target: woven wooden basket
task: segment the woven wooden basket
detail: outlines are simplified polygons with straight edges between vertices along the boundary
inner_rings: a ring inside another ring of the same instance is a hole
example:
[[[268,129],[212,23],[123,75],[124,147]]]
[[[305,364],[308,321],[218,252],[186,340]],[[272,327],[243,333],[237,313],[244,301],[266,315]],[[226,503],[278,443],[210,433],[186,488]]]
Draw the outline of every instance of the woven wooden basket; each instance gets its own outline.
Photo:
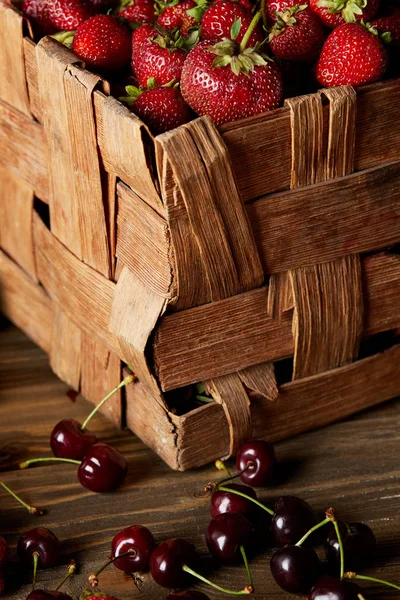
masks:
[[[400,241],[400,81],[393,80],[360,89],[338,88],[287,100],[282,109],[218,128],[206,117],[154,138],[142,122],[108,93],[108,83],[84,69],[73,54],[48,37],[36,45],[25,34],[22,16],[11,4],[1,2],[0,9],[0,309],[49,354],[51,366],[58,376],[94,403],[120,381],[123,363],[131,365],[140,382],[127,388],[126,399],[119,396],[105,409],[115,422],[127,425],[175,469],[186,469],[235,452],[237,445],[250,436],[274,440],[316,427],[397,395],[400,391],[400,346],[393,342],[380,352],[359,355],[367,337],[400,327],[400,257],[395,247]],[[200,381],[216,401],[194,409],[182,402],[177,411],[169,391]],[[280,381],[284,366],[291,374]]]

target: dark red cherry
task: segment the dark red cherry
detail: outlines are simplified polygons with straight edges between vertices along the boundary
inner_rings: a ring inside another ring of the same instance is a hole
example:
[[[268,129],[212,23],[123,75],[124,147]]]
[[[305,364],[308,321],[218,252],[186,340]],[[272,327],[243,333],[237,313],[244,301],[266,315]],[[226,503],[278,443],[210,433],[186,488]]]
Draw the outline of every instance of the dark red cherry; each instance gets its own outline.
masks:
[[[370,528],[365,524],[361,523],[350,523],[347,527],[344,523],[340,522],[339,527],[343,542],[345,561],[345,571],[357,571],[370,564],[375,555],[376,549],[376,539],[374,534]],[[333,525],[328,534],[324,547],[328,562],[338,568],[340,567],[340,554],[339,545]]]
[[[220,514],[229,513],[235,513],[240,514],[248,518],[256,512],[256,505],[250,501],[238,495],[224,491],[217,490],[212,495],[210,507],[211,517],[214,518]],[[256,492],[251,487],[233,483],[226,483],[228,488],[236,490],[249,496],[257,500]]]
[[[270,563],[271,572],[276,582],[281,588],[290,593],[299,594],[308,594],[320,575],[320,563],[317,555],[313,548],[294,546],[290,545],[279,549],[273,554]]]
[[[219,515],[209,523],[206,533],[206,540],[209,551],[216,558],[222,562],[229,564],[243,561],[240,547],[243,546],[245,550],[249,550],[255,545],[255,533],[251,524],[246,518],[241,515],[233,513],[225,513]]]
[[[97,442],[97,438],[95,434],[81,429],[81,425],[76,419],[64,419],[55,426],[50,437],[50,443],[54,456],[62,458],[67,458],[77,460],[82,460],[85,456],[90,448]]]
[[[39,527],[32,529],[22,534],[18,541],[17,548],[18,557],[23,564],[27,567],[33,565],[33,554],[37,552],[38,558],[38,567],[45,568],[55,567],[59,563],[60,557],[60,543],[57,537],[48,529]]]
[[[71,596],[65,593],[58,591],[45,590],[39,589],[35,589],[27,596],[26,600],[72,600]]]
[[[186,565],[196,571],[200,559],[199,554],[195,546],[184,539],[175,538],[166,541],[161,544],[153,551],[150,561],[150,572],[155,582],[162,587],[171,588],[177,588],[189,586],[192,581],[191,576],[183,570],[183,566]]]
[[[128,552],[134,551],[131,555],[118,559],[114,561],[114,566],[119,569],[127,573],[131,573],[148,570],[151,555],[156,546],[154,538],[151,532],[144,526],[137,525],[128,527],[124,529],[115,535],[112,541],[112,556],[117,557]]]
[[[173,592],[167,595],[166,600],[210,600],[208,596],[201,592],[192,590],[185,590],[183,591],[179,591]]]
[[[315,525],[317,521],[314,512],[308,503],[295,496],[281,496],[276,501],[274,507],[274,515],[271,521],[270,530],[273,543],[277,546],[282,546],[297,543],[308,530]]]
[[[309,596],[309,600],[357,600],[360,589],[355,583],[345,580],[341,581],[338,579],[331,576],[325,575],[316,582],[311,591]]]
[[[244,483],[255,487],[264,486],[269,483],[272,477],[277,461],[273,446],[267,442],[259,440],[254,440],[243,444],[239,449],[236,458],[236,466],[239,471],[247,470],[239,476]]]
[[[88,489],[96,493],[110,492],[116,489],[121,485],[125,478],[127,473],[127,464],[126,460],[122,454],[110,445],[102,443],[95,443],[88,451],[81,463],[78,469],[78,478],[81,484]]]

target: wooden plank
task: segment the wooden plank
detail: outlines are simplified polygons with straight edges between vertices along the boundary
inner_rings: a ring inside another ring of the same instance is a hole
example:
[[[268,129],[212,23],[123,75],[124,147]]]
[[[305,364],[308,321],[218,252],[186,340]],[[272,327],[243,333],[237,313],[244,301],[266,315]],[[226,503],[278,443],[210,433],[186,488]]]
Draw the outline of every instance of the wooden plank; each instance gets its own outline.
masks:
[[[172,278],[170,262],[170,237],[167,222],[147,204],[143,201],[131,190],[120,182],[118,186],[117,243],[116,254],[119,260],[123,263],[145,284],[156,293],[170,299],[174,293],[172,286]]]
[[[36,53],[36,45],[31,39],[24,37],[24,54],[26,78],[30,103],[30,108],[33,115],[40,123],[42,121],[41,110],[42,112],[40,101],[38,85],[38,71]]]
[[[52,301],[42,288],[33,282],[5,253],[0,250],[0,312],[4,313],[11,321],[20,328],[48,354],[50,353],[51,343]]]
[[[9,105],[0,100],[0,163],[12,171],[16,176],[25,181],[33,188],[35,195],[43,201],[48,202],[49,191],[46,158],[46,143],[42,127],[37,123]]]
[[[34,280],[36,280],[36,267],[34,254],[33,235],[33,225],[32,227],[34,197],[32,188],[25,182],[15,177],[9,170],[4,168],[0,164],[0,179],[1,183],[0,192],[0,247]]]
[[[80,329],[65,313],[59,305],[53,304],[53,316],[51,334],[50,365],[55,374],[75,390],[78,391],[80,387],[81,373],[81,350],[82,338]]]
[[[247,206],[248,212],[265,273],[272,273],[331,260],[350,254],[371,251],[400,242],[400,187],[400,161],[326,182],[264,197]]]
[[[11,106],[30,117],[30,108],[25,75],[23,36],[23,16],[11,3],[1,0],[0,3],[0,75],[1,87],[0,98]]]
[[[169,390],[211,377],[236,371],[258,363],[280,360],[293,354],[292,319],[291,311],[283,313],[280,318],[273,319],[267,312],[268,288],[264,287],[220,301],[174,314],[168,314],[161,319],[154,341],[153,350],[156,368],[162,389]],[[400,326],[400,296],[398,289],[400,278],[400,267],[398,257],[390,255],[377,255],[381,257],[369,265],[367,258],[364,274],[364,296],[367,317],[365,334],[375,333]]]

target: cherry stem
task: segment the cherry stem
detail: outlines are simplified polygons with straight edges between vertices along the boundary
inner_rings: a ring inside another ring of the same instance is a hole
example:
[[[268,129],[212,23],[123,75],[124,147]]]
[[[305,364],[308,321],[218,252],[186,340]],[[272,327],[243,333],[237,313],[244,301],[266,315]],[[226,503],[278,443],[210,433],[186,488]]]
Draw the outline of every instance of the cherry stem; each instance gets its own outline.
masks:
[[[354,572],[346,572],[343,576],[347,579],[356,579],[368,581],[377,583],[382,584],[400,591],[400,586],[384,580],[368,576],[366,576],[360,575]]]
[[[70,576],[71,577],[76,571],[76,565],[75,561],[71,561],[70,565],[68,567],[67,573],[61,581],[57,587],[55,591],[59,591],[60,589]]]
[[[337,521],[335,512],[333,508],[329,508],[326,512],[326,518],[333,522],[339,546],[340,560],[340,580],[343,580],[344,574],[344,551],[342,539],[339,527]]]
[[[25,502],[15,493],[7,486],[4,482],[0,481],[0,485],[18,502],[24,507],[28,510],[29,514],[39,516],[43,515],[45,511],[42,508],[30,506]]]
[[[217,489],[219,489],[220,484],[222,484],[233,480],[239,477],[250,468],[255,465],[251,462],[249,462],[244,469],[237,473],[233,475],[229,472],[229,477],[223,479],[218,482],[216,482],[217,484]]]
[[[226,466],[225,462],[220,459],[219,459],[215,461],[215,466],[218,470],[223,471],[230,477],[232,476],[232,474],[228,467]]]
[[[245,549],[243,545],[240,545],[240,550],[243,560],[247,575],[248,579],[249,586],[253,589],[253,581],[252,576],[248,562],[248,561]]]
[[[182,570],[212,587],[217,590],[223,593],[230,595],[247,595],[252,593],[253,589],[252,585],[246,586],[243,590],[237,591],[229,590],[225,588],[219,586],[208,579],[199,574],[186,565],[183,565]]]
[[[240,44],[239,51],[241,54],[246,48],[250,38],[258,23],[262,16],[262,12],[260,9],[254,16],[245,34],[244,35]]]
[[[274,511],[271,509],[267,507],[260,502],[248,495],[233,489],[228,488],[223,486],[218,486],[218,490],[229,492],[236,495],[240,496],[252,502],[261,508],[269,514],[274,516]]]
[[[80,465],[82,461],[72,459],[53,457],[47,457],[43,458],[31,459],[20,463],[19,467],[20,469],[24,469],[29,468],[30,465],[42,462],[62,462],[75,464]]]
[[[136,375],[132,374],[126,377],[121,381],[119,385],[106,395],[100,402],[92,411],[81,426],[81,430],[85,429],[92,418],[101,408],[107,400],[123,387],[137,380]]]
[[[38,566],[39,554],[36,550],[32,555],[33,559],[33,579],[32,586],[34,590],[36,584],[37,570]]]
[[[364,596],[362,594],[358,594],[357,596],[358,600],[365,600]]]
[[[123,558],[127,556],[133,555],[137,555],[135,550],[131,550],[127,552],[111,558],[101,567],[93,574],[89,575],[88,580],[91,587],[97,587],[98,585],[98,577],[109,565],[113,563],[118,559]]]
[[[329,523],[331,523],[331,519],[329,518],[325,518],[325,519],[314,526],[308,531],[305,534],[295,545],[297,546],[301,546],[312,533],[317,530],[321,527]]]

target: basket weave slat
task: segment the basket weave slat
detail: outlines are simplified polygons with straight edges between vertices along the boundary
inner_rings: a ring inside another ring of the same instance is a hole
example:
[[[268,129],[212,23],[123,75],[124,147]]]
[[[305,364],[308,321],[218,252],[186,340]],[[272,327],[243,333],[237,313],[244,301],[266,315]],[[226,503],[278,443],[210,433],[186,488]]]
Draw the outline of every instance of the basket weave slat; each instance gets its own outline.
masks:
[[[81,376],[82,362],[82,356],[81,352],[82,342],[82,333],[81,329],[75,322],[71,320],[58,303],[53,306],[51,333],[50,365],[53,371],[74,390],[79,390]]]

